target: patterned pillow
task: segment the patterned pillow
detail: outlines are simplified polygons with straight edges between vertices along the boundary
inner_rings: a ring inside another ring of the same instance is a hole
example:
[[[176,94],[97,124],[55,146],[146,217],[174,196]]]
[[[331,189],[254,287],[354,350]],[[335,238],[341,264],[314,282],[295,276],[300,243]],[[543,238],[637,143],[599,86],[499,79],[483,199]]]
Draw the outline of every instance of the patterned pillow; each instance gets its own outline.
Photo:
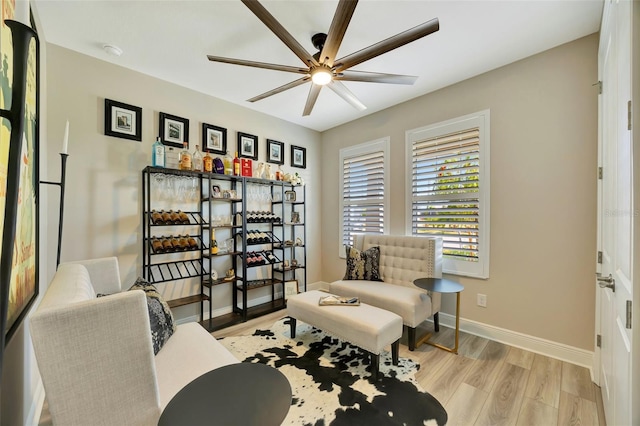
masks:
[[[157,291],[156,287],[144,279],[139,277],[134,284],[129,290],[143,290],[147,297],[147,301],[154,354],[158,353],[162,347],[176,330],[176,325],[170,309],[167,303]]]
[[[370,248],[362,252],[355,248],[350,246],[345,246],[346,252],[346,272],[343,280],[363,280],[382,281],[382,279],[379,271],[380,253],[380,249],[378,246]]]

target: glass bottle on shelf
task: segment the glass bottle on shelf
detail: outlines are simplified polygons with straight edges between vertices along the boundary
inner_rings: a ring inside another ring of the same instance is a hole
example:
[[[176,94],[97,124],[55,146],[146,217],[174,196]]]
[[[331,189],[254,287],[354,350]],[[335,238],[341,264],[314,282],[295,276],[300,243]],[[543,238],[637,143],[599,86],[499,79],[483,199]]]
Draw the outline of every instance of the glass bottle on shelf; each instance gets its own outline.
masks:
[[[192,168],[192,159],[191,155],[188,151],[188,143],[184,141],[183,146],[183,150],[180,152],[179,157],[179,169],[182,170],[191,170]]]
[[[196,145],[195,149],[192,155],[192,170],[202,172],[203,170],[203,159],[202,154],[201,154],[199,149],[199,145]]]
[[[228,150],[226,154],[223,159],[224,169],[224,174],[227,175],[232,175],[233,173],[233,159],[230,155]]]
[[[208,150],[207,149],[204,157],[203,160],[203,168],[204,172],[212,173],[213,169],[213,159],[210,155]]]
[[[240,170],[240,160],[238,157],[238,153],[236,150],[235,154],[235,158],[233,160],[233,175],[235,176],[239,176],[241,175]]]
[[[165,158],[165,149],[164,145],[160,142],[160,137],[157,137],[156,141],[152,146],[152,166],[155,167],[162,167],[162,168],[166,167]]]
[[[214,255],[218,254],[219,250],[216,238],[215,237],[215,229],[211,228],[211,232],[210,230],[211,236],[211,254]]]

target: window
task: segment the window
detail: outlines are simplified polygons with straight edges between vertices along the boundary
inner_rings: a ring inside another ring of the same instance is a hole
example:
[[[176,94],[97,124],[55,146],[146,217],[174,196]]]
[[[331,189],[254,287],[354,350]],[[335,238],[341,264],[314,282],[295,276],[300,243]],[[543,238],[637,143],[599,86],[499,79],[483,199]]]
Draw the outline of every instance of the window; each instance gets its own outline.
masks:
[[[419,236],[435,236],[443,238],[443,272],[488,279],[489,268],[489,110],[471,115],[413,130],[407,132],[408,167],[409,175],[407,200],[409,200],[407,224],[409,234]]]
[[[339,252],[341,257],[345,256],[344,245],[353,245],[353,236],[357,234],[372,233],[383,234],[388,227],[388,217],[384,216],[388,209],[388,197],[386,192],[388,177],[389,137],[375,141],[369,142],[340,150],[341,177],[340,184],[341,199],[340,234],[340,243]]]

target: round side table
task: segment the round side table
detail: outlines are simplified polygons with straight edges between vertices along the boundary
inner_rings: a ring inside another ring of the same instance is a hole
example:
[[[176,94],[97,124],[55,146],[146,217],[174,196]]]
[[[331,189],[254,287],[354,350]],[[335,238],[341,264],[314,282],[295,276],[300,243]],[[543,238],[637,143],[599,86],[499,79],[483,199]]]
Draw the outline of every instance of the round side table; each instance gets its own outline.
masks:
[[[183,425],[226,425],[249,426],[280,425],[285,418],[291,405],[292,393],[289,381],[280,371],[267,365],[254,363],[237,363],[217,368],[208,372],[190,382],[173,397],[164,410],[159,420],[158,426]]]
[[[453,348],[447,347],[440,344],[428,341],[430,334],[425,337],[421,343],[426,343],[439,348],[456,354],[458,353],[459,335],[460,294],[464,289],[463,285],[447,279],[437,278],[422,278],[414,280],[414,285],[428,291],[440,293],[456,293],[456,314],[455,337],[455,344]]]

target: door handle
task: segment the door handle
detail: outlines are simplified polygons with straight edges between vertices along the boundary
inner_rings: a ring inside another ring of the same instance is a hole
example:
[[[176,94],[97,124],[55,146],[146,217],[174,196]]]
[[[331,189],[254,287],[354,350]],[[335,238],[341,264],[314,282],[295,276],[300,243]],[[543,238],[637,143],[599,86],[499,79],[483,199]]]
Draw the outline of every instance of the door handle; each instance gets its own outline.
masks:
[[[610,273],[607,277],[603,277],[600,273],[596,273],[598,284],[601,288],[611,288],[612,291],[615,292],[615,280]]]

